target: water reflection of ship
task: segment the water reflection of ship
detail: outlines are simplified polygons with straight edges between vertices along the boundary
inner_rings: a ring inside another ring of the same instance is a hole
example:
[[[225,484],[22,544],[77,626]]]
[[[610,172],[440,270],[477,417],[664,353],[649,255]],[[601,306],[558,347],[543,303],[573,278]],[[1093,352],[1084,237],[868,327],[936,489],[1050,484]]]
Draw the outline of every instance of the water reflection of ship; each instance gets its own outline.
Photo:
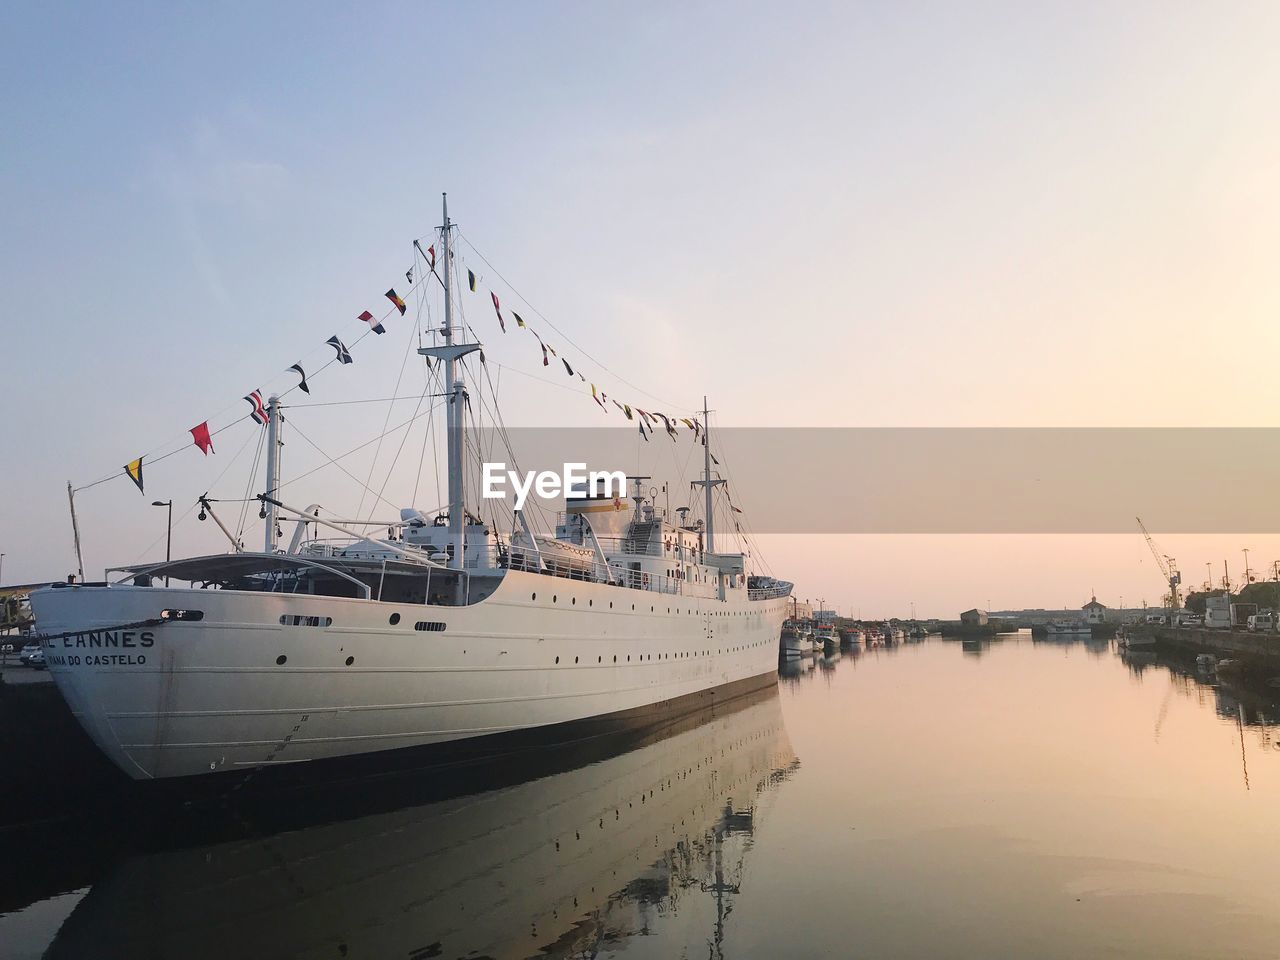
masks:
[[[784,682],[798,682],[800,678],[814,670],[814,659],[810,657],[790,658],[781,662],[779,666],[779,673]]]
[[[46,956],[318,957],[353,956],[572,956],[605,938],[621,939],[645,927],[664,902],[698,886],[719,897],[726,843],[750,831],[761,802],[798,762],[787,739],[776,689],[687,721],[633,750],[579,768],[479,794],[261,837],[134,858],[122,864],[92,889],[60,929]]]

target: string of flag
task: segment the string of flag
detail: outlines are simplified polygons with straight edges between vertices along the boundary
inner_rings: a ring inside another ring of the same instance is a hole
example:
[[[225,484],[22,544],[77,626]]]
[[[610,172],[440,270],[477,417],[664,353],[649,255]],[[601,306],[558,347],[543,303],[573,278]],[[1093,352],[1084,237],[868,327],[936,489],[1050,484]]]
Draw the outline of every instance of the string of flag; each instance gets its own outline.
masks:
[[[381,320],[366,309],[355,318],[368,326],[367,334],[382,335],[387,332],[384,321],[396,310],[403,317],[407,311],[407,304],[394,288],[387,289],[385,296],[392,306]],[[211,430],[207,419],[189,429],[193,444],[205,457],[216,453],[212,440],[215,431]],[[262,388],[249,391],[243,398],[249,405],[248,418],[260,425],[267,425],[269,418]],[[335,333],[324,342],[335,351],[335,356],[330,362],[345,366],[355,362],[349,346]],[[123,472],[145,496],[143,465],[146,454],[132,460],[124,466]],[[311,391],[306,371],[300,361],[285,368],[298,376],[297,382],[292,388],[309,395]],[[424,250],[414,242],[418,249],[428,259],[433,273],[435,265],[434,245]],[[413,289],[414,266],[404,274]],[[158,459],[164,459],[180,451],[173,450]]]
[[[704,427],[696,417],[677,417],[619,400],[589,378],[580,364],[576,367],[515,310],[508,310],[518,330],[527,331],[536,340],[543,367],[549,368],[553,358],[559,360],[567,377],[589,388],[592,399],[606,416],[612,407],[628,421],[635,423],[640,436],[647,442],[660,430],[675,442],[682,424],[703,446],[707,442]],[[384,295],[391,305],[381,319],[366,308],[355,319],[368,327],[355,342],[370,334],[381,336],[387,332],[385,321],[395,312],[402,317],[408,312],[406,302],[392,286]],[[413,246],[427,263],[427,273],[419,273],[417,261],[404,274],[411,290],[431,276],[436,276],[436,252],[433,244],[424,249],[416,239]],[[192,444],[205,456],[216,454],[212,437],[221,430],[211,430],[207,419],[189,429]],[[242,397],[249,406],[247,417],[257,424],[266,425],[269,420],[263,389],[257,388]],[[335,354],[328,364],[349,365],[356,362],[350,348],[337,333],[324,342]],[[145,494],[143,474],[144,455],[132,460],[122,468],[126,476]],[[310,396],[311,390],[306,371],[300,360],[284,369],[297,375],[297,382],[286,391],[296,389]],[[500,333],[506,335],[508,330],[502,303],[497,293],[490,288],[488,292]],[[472,268],[466,268],[467,288],[473,294],[478,293],[480,280]],[[157,462],[182,451],[173,450],[150,462]],[[485,363],[485,356],[482,350],[479,355],[480,363]],[[227,429],[238,420],[219,429]],[[105,477],[90,486],[110,478]]]
[[[585,376],[581,369],[575,370],[567,358],[560,356],[555,347],[517,313],[513,309],[510,313],[519,329],[527,330],[535,339],[541,354],[542,367],[551,367],[551,358],[560,359],[567,376],[589,386],[592,400],[607,414],[611,404],[628,420],[636,423],[640,435],[647,442],[660,424],[663,431],[674,441],[678,436],[677,424],[683,424],[705,446],[706,440],[702,424],[697,418],[675,417],[655,411],[651,412],[608,396],[606,392]],[[507,327],[500,299],[494,290],[488,291],[500,332],[506,335]],[[477,293],[479,280],[474,270],[467,268],[467,287],[471,293]]]

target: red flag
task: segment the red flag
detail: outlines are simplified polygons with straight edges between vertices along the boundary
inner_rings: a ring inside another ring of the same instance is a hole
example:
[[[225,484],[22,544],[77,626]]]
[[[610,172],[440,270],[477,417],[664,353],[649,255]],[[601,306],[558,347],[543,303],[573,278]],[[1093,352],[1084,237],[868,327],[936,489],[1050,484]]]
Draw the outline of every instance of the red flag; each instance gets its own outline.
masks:
[[[500,309],[499,299],[491,290],[491,296],[494,308],[498,318],[502,332],[505,333],[505,322]]]
[[[406,303],[395,291],[393,287],[387,291],[385,295],[395,306],[403,317],[406,312]]]
[[[428,252],[430,259],[430,267],[434,272],[436,261],[436,257],[434,248],[434,244],[428,247]]]
[[[215,452],[212,445],[211,436],[207,421],[206,421],[190,429],[194,442],[206,456],[211,452]]]

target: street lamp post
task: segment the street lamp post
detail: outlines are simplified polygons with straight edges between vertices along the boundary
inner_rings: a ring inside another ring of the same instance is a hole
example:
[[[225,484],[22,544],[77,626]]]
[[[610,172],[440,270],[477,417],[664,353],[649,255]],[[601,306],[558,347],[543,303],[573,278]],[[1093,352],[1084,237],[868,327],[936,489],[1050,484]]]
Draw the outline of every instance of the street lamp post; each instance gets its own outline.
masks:
[[[171,560],[172,509],[173,501],[171,499],[167,501],[153,501],[152,506],[157,507],[167,507],[166,553],[166,564]],[[165,586],[169,587],[169,575],[165,576]]]

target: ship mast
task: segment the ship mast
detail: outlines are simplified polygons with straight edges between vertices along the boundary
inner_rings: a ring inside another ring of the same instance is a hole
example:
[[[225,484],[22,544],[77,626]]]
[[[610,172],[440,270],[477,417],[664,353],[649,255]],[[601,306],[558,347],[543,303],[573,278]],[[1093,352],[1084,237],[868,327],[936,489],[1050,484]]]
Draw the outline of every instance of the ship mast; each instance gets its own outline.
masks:
[[[716,485],[724,483],[724,479],[713,479],[711,472],[711,459],[709,413],[707,405],[707,399],[704,395],[703,424],[704,464],[704,475],[702,480],[692,482],[694,486],[704,486],[706,533],[705,551],[709,553],[715,553],[714,530],[713,490]]]
[[[448,399],[446,406],[448,493],[448,537],[453,549],[448,561],[448,567],[461,570],[464,566],[465,515],[463,480],[465,382],[457,365],[458,358],[481,348],[479,343],[455,343],[452,317],[451,260],[451,225],[447,209],[447,193],[442,198],[443,223],[442,228],[444,306],[443,345],[419,348],[418,354],[439,359],[444,364],[445,393]]]
[[[278,542],[277,532],[278,518],[276,498],[279,494],[282,441],[279,436],[280,423],[283,419],[278,396],[274,395],[269,398],[267,406],[267,417],[266,498],[263,502],[263,517],[265,521],[265,540],[264,551],[269,554],[275,553]]]

